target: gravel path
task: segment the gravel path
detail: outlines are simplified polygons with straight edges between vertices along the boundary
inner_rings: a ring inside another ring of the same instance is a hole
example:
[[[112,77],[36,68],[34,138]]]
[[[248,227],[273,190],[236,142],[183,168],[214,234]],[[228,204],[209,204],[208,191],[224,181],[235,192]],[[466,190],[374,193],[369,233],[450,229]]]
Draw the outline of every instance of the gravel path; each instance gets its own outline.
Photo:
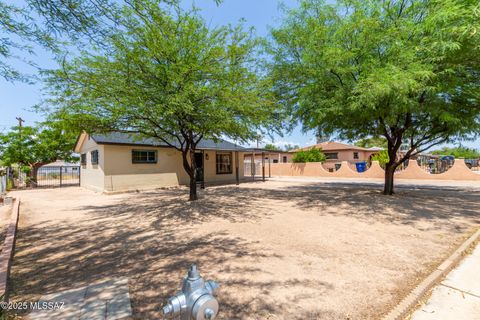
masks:
[[[211,187],[201,192],[201,199],[195,203],[187,202],[187,189],[165,190],[107,196],[75,187],[59,189],[20,192],[22,202],[16,253],[12,271],[14,299],[32,301],[43,295],[114,278],[127,278],[134,319],[159,319],[161,307],[168,297],[180,289],[180,281],[190,263],[197,262],[204,276],[220,281],[220,319],[364,319],[379,318],[400,300],[480,224],[479,192],[446,191],[429,189],[411,190],[403,188],[394,196],[382,196],[376,186],[334,185],[329,183],[302,181],[272,181],[264,183],[247,183],[237,186]]]

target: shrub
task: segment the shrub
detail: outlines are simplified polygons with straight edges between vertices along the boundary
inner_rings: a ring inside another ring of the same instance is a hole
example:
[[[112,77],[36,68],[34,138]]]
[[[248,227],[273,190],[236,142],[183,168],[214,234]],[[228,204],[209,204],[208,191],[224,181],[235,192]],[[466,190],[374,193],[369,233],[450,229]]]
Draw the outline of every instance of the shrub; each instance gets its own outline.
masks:
[[[378,161],[380,165],[380,166],[384,167],[389,161],[389,156],[387,150],[383,150],[378,153],[373,155],[371,158],[372,161]]]
[[[12,190],[14,186],[13,185],[13,180],[11,179],[7,179],[6,190],[8,191]]]
[[[296,153],[295,154],[292,158],[292,161],[295,163],[317,162],[323,162],[326,160],[326,156],[323,153],[321,149],[313,148],[312,149],[304,151],[300,151]]]

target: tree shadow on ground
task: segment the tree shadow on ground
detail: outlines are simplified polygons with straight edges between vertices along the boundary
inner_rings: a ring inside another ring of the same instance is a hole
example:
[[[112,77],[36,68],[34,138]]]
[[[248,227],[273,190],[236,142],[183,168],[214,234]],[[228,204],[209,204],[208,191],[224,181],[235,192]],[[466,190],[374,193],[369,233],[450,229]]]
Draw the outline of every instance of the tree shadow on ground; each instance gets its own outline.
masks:
[[[26,226],[19,229],[11,286],[13,298],[33,301],[45,294],[88,285],[107,278],[128,277],[134,315],[136,319],[161,319],[160,309],[168,297],[180,289],[180,282],[189,265],[194,261],[200,265],[202,274],[207,278],[219,279],[224,289],[220,297],[223,319],[244,318],[255,315],[266,318],[270,314],[281,314],[292,319],[320,318],[331,319],[343,317],[342,312],[334,310],[325,310],[317,314],[291,307],[313,297],[297,295],[290,305],[275,303],[269,295],[278,288],[295,287],[302,290],[313,289],[324,294],[333,289],[335,284],[292,278],[284,281],[252,280],[251,275],[265,275],[269,271],[255,266],[258,259],[276,259],[281,263],[283,257],[266,249],[259,249],[259,243],[215,230],[209,230],[200,235],[190,232],[202,223],[220,218],[234,223],[267,219],[273,215],[271,201],[305,210],[312,210],[321,215],[348,215],[370,223],[382,220],[392,223],[411,224],[424,219],[453,232],[463,232],[466,227],[456,220],[465,217],[472,223],[480,224],[478,193],[468,194],[456,191],[443,192],[439,198],[433,190],[402,191],[390,198],[368,188],[319,184],[312,183],[279,187],[253,184],[244,187],[230,186],[211,188],[201,192],[201,199],[194,203],[188,202],[185,190],[175,189],[130,194],[107,205],[92,204],[69,209],[73,212],[81,211],[84,216],[80,221],[59,221]],[[258,294],[250,300],[239,299],[235,294],[235,288],[243,290],[255,290]],[[224,267],[238,261],[235,267]],[[339,206],[345,210],[335,211]]]

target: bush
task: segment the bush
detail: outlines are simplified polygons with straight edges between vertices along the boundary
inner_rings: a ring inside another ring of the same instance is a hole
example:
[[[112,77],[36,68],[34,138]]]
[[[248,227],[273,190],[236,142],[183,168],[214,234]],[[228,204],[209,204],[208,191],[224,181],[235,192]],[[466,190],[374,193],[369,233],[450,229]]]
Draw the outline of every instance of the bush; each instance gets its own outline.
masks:
[[[295,163],[317,162],[323,162],[326,160],[326,156],[323,153],[321,149],[312,148],[312,149],[304,151],[300,151],[296,153],[295,154],[292,158],[292,161]]]
[[[28,166],[21,166],[20,171],[28,175],[29,173],[30,175],[31,168]]]
[[[389,161],[389,156],[387,150],[383,150],[378,153],[373,155],[371,158],[372,161],[378,161],[380,165],[383,168]]]
[[[13,180],[8,178],[7,179],[6,190],[8,191],[12,190],[14,186],[13,185]]]

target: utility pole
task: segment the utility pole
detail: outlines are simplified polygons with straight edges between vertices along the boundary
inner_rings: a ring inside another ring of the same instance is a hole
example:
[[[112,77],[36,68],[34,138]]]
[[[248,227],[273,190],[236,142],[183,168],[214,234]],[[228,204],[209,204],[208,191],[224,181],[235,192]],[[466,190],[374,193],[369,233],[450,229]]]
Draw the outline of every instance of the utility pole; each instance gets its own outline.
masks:
[[[16,117],[16,120],[18,120],[18,125],[21,130],[22,127],[22,123],[26,121],[24,120],[20,117]]]

